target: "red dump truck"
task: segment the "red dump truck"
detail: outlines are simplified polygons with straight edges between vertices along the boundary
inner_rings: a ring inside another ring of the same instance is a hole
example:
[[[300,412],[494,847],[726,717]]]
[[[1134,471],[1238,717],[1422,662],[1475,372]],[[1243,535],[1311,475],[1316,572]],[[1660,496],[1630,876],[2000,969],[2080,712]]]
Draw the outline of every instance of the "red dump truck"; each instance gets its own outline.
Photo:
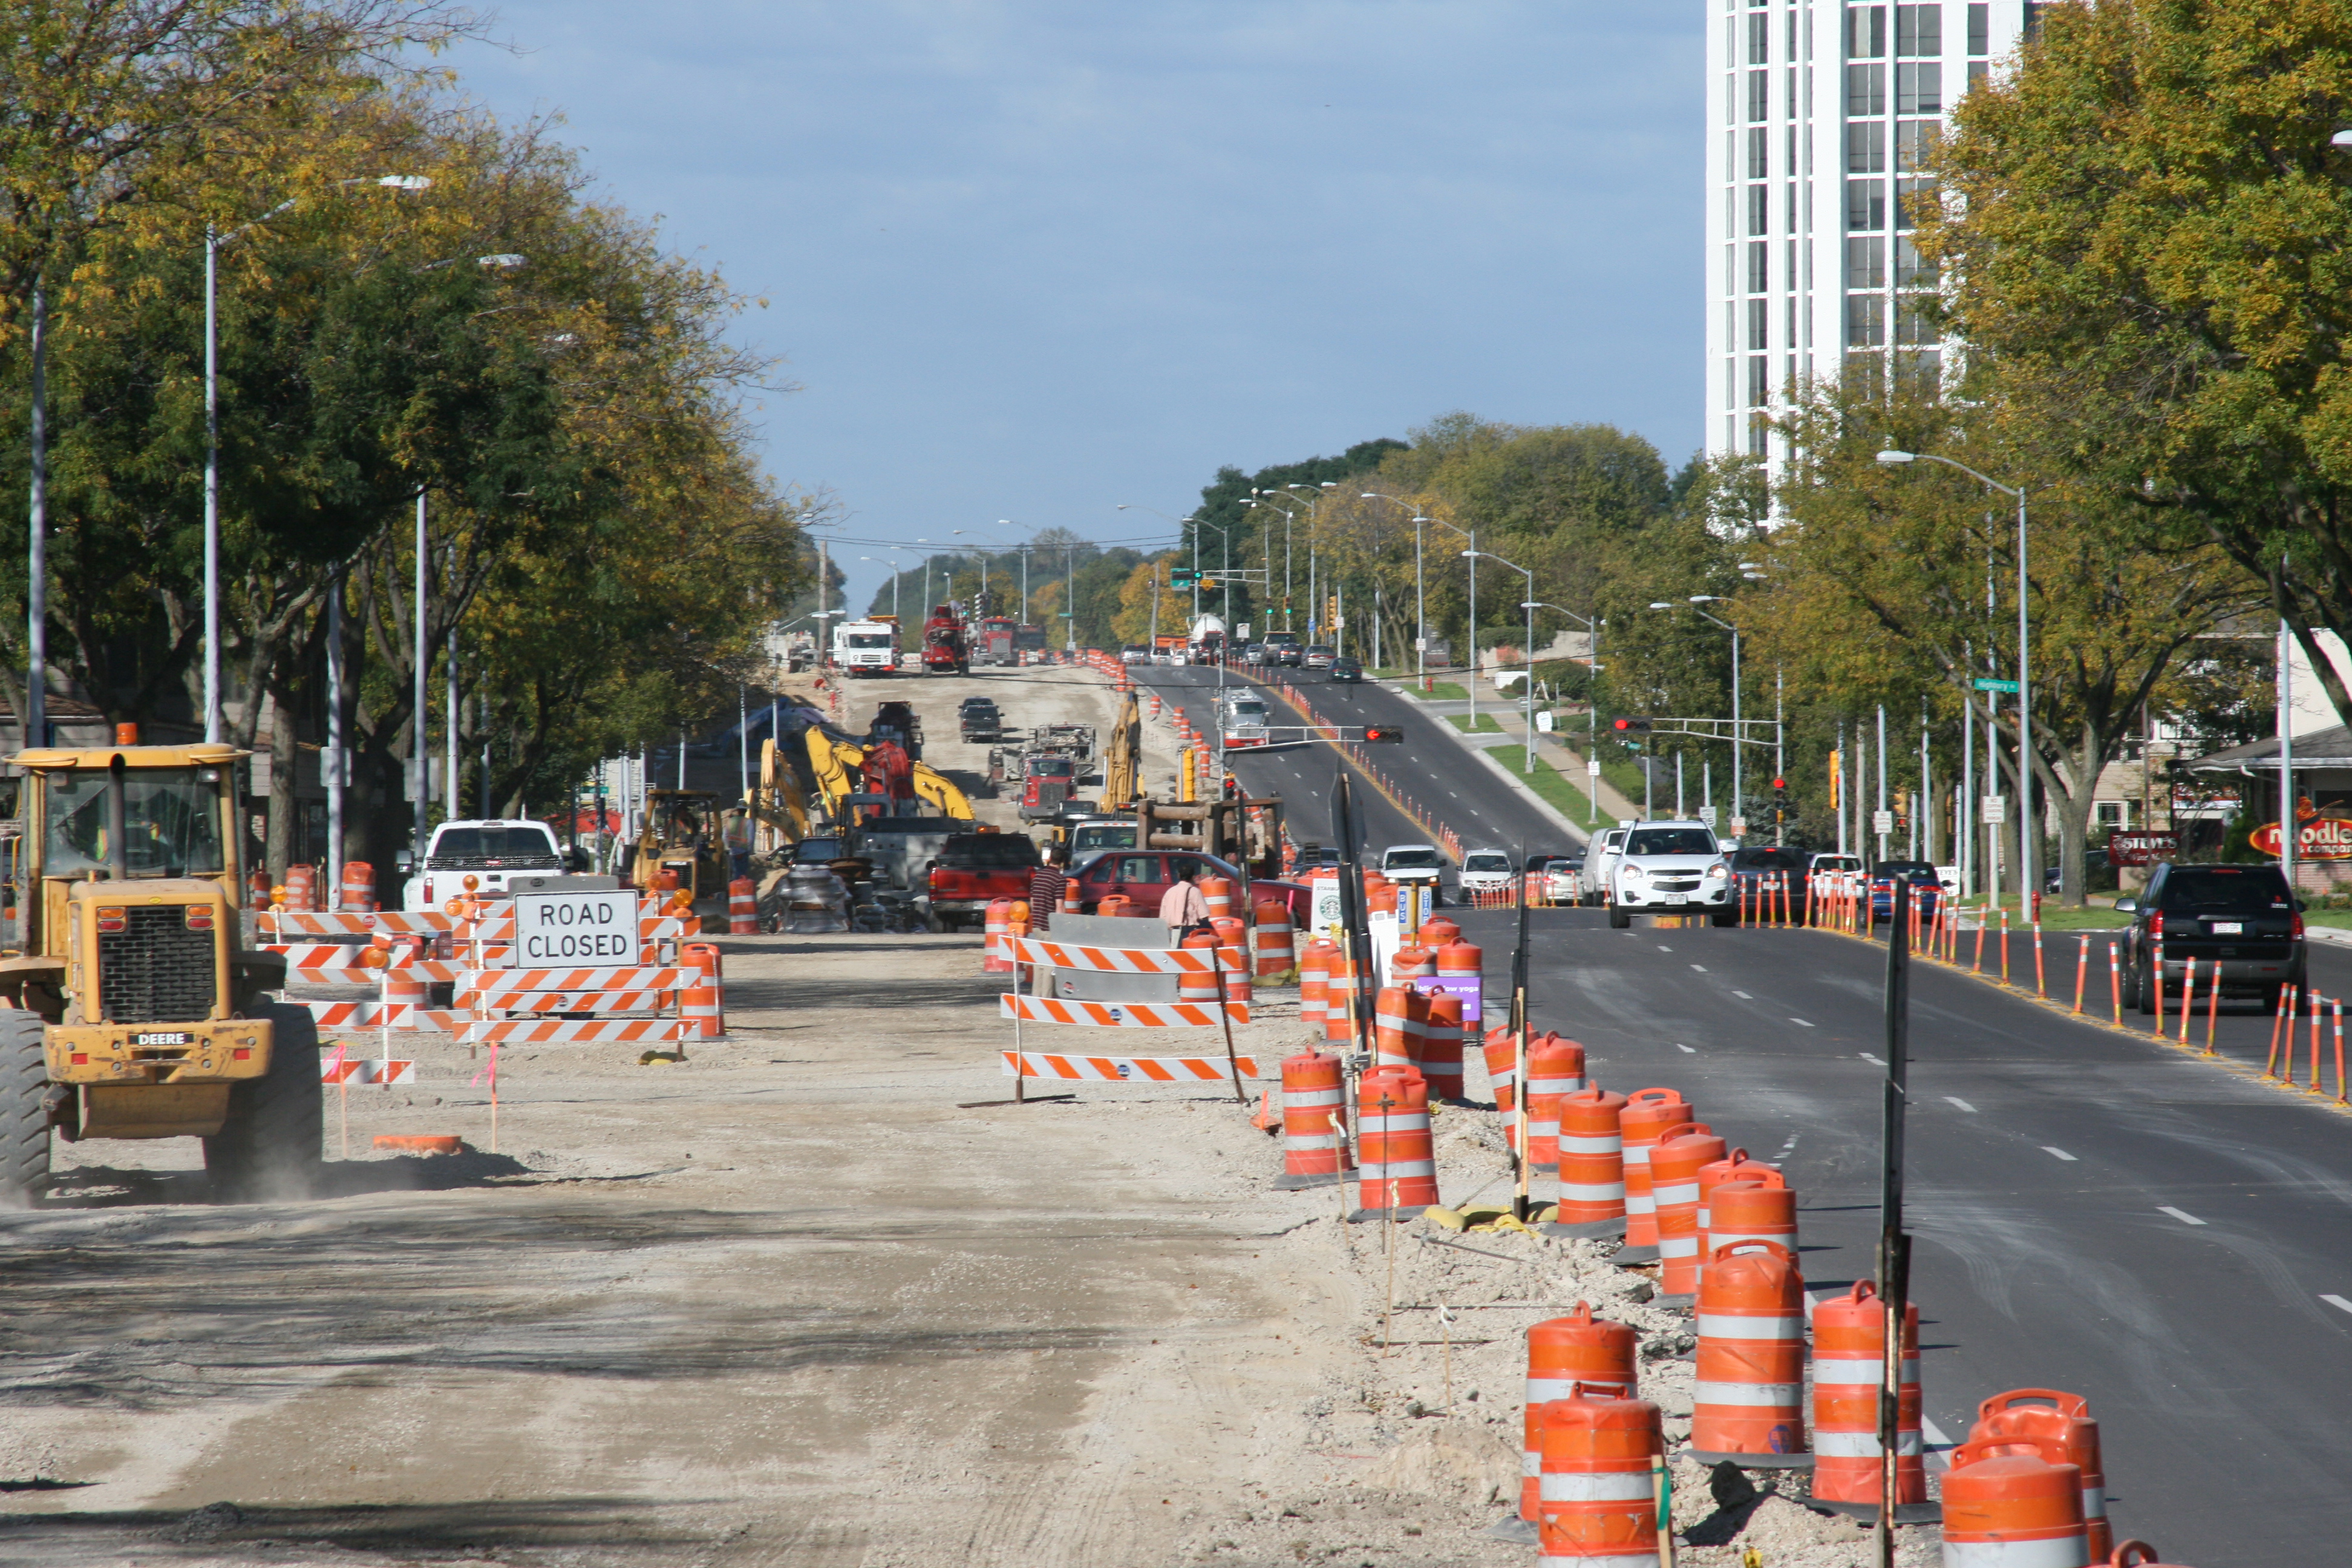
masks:
[[[943,604],[934,606],[925,626],[921,657],[926,673],[962,675],[970,672],[971,656],[965,624],[954,604]]]

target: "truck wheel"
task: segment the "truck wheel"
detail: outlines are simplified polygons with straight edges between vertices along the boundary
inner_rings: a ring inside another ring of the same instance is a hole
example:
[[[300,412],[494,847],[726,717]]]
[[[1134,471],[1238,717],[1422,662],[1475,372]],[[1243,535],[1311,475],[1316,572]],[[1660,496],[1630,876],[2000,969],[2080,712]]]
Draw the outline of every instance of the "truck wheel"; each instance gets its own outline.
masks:
[[[272,1023],[273,1043],[268,1068],[263,1078],[238,1081],[230,1089],[228,1116],[220,1132],[204,1140],[205,1167],[211,1175],[216,1202],[241,1203],[306,1198],[313,1192],[322,1161],[323,1103],[317,1026],[307,1009],[278,1002],[256,1006],[252,1016]]]
[[[26,1203],[45,1183],[49,1172],[49,1117],[47,1079],[42,1019],[38,1014],[21,1008],[0,1009],[0,1204]]]

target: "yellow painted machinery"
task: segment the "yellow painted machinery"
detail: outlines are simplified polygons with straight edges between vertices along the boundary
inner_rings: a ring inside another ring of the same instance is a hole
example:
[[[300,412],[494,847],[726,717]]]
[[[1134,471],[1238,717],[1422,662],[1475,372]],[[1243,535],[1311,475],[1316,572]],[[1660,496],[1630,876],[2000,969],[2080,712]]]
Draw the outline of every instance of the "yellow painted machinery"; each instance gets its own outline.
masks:
[[[47,1181],[52,1131],[65,1139],[199,1136],[216,1194],[236,1202],[304,1194],[321,1159],[320,1074],[317,1029],[308,1010],[266,999],[286,979],[284,957],[243,948],[235,764],[249,753],[224,745],[146,746],[129,743],[100,749],[33,748],[11,758],[23,771],[16,879],[22,946],[0,963],[0,1201],[18,1201]]]

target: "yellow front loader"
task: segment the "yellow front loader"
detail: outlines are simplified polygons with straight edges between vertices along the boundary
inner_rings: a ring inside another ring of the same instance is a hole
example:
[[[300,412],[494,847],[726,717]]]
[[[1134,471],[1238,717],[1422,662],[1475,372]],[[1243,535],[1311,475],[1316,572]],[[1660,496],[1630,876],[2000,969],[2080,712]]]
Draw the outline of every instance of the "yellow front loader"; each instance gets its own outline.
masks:
[[[101,749],[35,748],[11,758],[24,772],[16,884],[22,944],[0,961],[0,1201],[21,1202],[47,1182],[52,1131],[61,1139],[200,1137],[216,1196],[234,1202],[305,1194],[321,1160],[321,1092],[318,1032],[307,1009],[267,999],[286,980],[284,958],[243,948],[235,764],[249,753],[224,745],[145,746],[130,743]]]

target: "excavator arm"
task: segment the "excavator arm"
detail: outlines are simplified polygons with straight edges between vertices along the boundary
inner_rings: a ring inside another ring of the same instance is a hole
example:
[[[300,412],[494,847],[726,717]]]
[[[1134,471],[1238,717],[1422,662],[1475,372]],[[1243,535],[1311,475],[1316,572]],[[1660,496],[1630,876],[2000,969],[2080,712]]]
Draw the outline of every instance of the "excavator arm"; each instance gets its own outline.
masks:
[[[1140,796],[1141,727],[1137,696],[1131,691],[1126,698],[1106,746],[1102,801],[1104,810],[1117,810]]]
[[[960,789],[927,764],[918,762],[913,765],[913,786],[919,796],[939,807],[947,817],[968,821],[973,819],[974,812],[969,801]]]
[[[745,804],[753,817],[794,844],[806,837],[808,826],[807,800],[796,775],[779,754],[773,738],[762,742],[760,783]]]

